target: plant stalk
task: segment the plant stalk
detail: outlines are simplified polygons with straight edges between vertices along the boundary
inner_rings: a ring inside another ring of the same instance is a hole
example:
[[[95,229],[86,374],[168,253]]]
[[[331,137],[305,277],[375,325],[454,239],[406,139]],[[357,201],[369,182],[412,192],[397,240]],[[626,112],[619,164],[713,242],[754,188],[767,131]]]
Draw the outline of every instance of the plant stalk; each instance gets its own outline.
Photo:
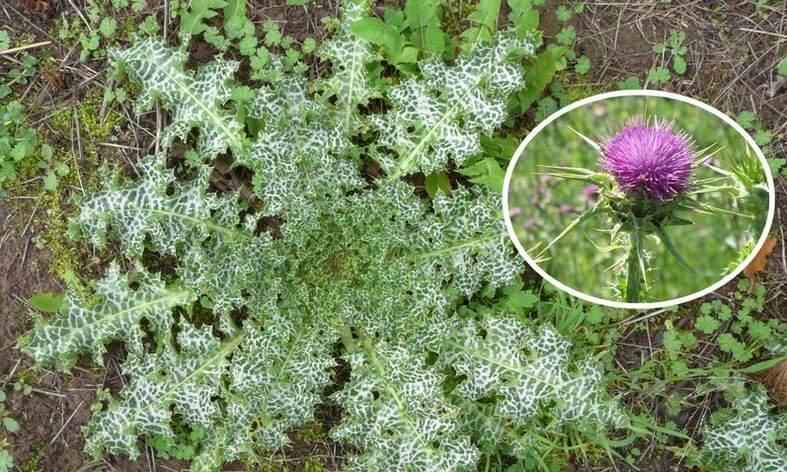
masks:
[[[640,231],[638,227],[630,232],[630,247],[628,256],[627,267],[626,301],[632,303],[636,303],[640,301],[641,284],[642,280],[641,275],[640,258],[641,248]]]

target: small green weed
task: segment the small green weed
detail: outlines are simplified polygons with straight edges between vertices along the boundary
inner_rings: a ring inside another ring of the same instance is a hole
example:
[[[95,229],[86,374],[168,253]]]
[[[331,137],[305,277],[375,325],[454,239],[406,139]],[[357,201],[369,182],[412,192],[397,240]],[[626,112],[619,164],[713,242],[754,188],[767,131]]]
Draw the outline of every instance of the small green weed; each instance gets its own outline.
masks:
[[[173,437],[161,435],[154,435],[148,440],[148,444],[156,450],[159,457],[166,459],[190,460],[194,458],[198,451],[197,450],[200,443],[206,436],[206,432],[197,426],[192,429],[187,429],[180,423],[176,421],[177,428],[174,428],[175,434]]]
[[[6,440],[0,440],[0,472],[11,472],[14,466],[14,462],[13,458],[10,454],[7,449],[9,446]]]
[[[23,124],[25,120],[24,107],[16,100],[0,106],[0,189],[6,187],[16,179],[24,164],[33,158],[39,145],[36,132]]]
[[[0,389],[0,422],[5,430],[10,433],[15,433],[20,430],[20,426],[18,422],[14,419],[6,409],[5,403],[6,399],[6,395],[4,391]]]

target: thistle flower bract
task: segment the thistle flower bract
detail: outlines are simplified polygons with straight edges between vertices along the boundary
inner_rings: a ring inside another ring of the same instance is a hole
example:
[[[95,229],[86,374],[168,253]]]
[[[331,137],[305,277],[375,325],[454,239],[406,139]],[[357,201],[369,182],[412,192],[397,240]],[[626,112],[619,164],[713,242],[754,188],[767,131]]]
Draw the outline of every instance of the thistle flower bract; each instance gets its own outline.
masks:
[[[628,125],[602,145],[602,168],[613,175],[621,189],[629,195],[662,201],[671,199],[687,189],[692,171],[693,152],[688,137],[674,131],[668,123],[656,123],[650,126],[642,122],[635,122]]]

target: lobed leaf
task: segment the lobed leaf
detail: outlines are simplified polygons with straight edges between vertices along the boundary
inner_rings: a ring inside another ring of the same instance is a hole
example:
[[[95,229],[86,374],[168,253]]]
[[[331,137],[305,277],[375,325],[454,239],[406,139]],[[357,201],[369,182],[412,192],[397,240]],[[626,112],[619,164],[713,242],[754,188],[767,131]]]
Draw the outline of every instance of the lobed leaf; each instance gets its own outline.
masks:
[[[106,351],[106,345],[115,340],[124,339],[129,353],[140,353],[144,350],[143,341],[145,334],[141,325],[143,319],[150,324],[157,336],[164,338],[169,337],[169,329],[173,322],[172,309],[187,304],[195,298],[191,291],[175,287],[167,287],[158,275],[150,274],[138,266],[133,283],[137,288],[133,288],[128,275],[121,273],[118,264],[112,263],[103,279],[96,283],[94,303],[80,299],[76,293],[68,292],[57,315],[48,321],[38,318],[32,332],[21,341],[21,349],[41,365],[55,365],[68,368],[75,363],[79,354],[90,353],[96,364],[103,365],[103,356]]]
[[[704,435],[704,445],[703,452],[711,463],[720,467],[721,472],[745,470],[755,472],[779,472],[787,470],[787,451],[782,442],[787,440],[787,415],[771,415],[768,410],[768,397],[763,391],[757,391],[735,401],[733,405],[735,416],[722,424],[706,428]]]
[[[408,346],[368,341],[363,351],[346,356],[352,368],[352,379],[342,390],[333,395],[344,409],[345,415],[340,425],[331,432],[334,439],[347,442],[361,449],[361,454],[352,457],[347,470],[356,471],[385,470],[402,472],[413,470],[438,472],[463,470],[475,466],[479,455],[468,436],[460,432],[459,410],[445,400],[442,388],[443,377],[436,369],[425,366],[423,362]]]
[[[245,156],[248,151],[248,144],[242,123],[236,120],[233,114],[222,107],[231,98],[231,90],[227,83],[238,69],[239,62],[219,59],[192,72],[185,69],[187,54],[185,50],[168,48],[162,41],[155,39],[145,39],[126,49],[113,49],[108,52],[112,63],[123,68],[142,85],[142,94],[138,97],[135,107],[137,114],[151,109],[157,101],[165,108],[171,111],[171,122],[163,131],[161,144],[166,150],[176,138],[185,141],[189,132],[196,127],[200,130],[196,148],[205,159],[212,159],[230,149],[236,157]]]
[[[320,57],[332,64],[332,74],[321,82],[320,87],[325,97],[334,97],[339,116],[338,121],[348,135],[356,133],[363,120],[358,114],[358,106],[367,104],[369,100],[378,94],[368,84],[367,64],[374,60],[374,55],[368,42],[354,35],[352,31],[352,25],[366,17],[369,10],[368,0],[348,0],[342,3],[342,12],[340,28],[336,35],[322,45],[319,51]]]
[[[627,420],[615,402],[610,399],[603,388],[601,368],[590,361],[574,363],[570,360],[571,344],[548,325],[534,331],[513,318],[505,316],[493,316],[480,321],[470,320],[436,328],[449,333],[442,348],[441,363],[446,366],[452,366],[465,380],[457,386],[456,393],[469,400],[496,397],[495,414],[499,421],[510,421],[517,425],[527,425],[540,414],[546,412],[557,421],[557,425],[573,423],[619,427],[627,424]]]
[[[380,161],[390,180],[416,172],[428,174],[444,169],[451,160],[460,165],[469,157],[480,152],[480,134],[488,134],[501,125],[506,117],[506,105],[508,97],[525,84],[522,69],[511,60],[514,52],[533,54],[535,47],[534,38],[519,39],[509,32],[496,34],[493,44],[477,46],[472,52],[459,57],[452,67],[436,60],[419,64],[424,79],[409,79],[390,89],[387,98],[393,108],[384,114],[370,116],[370,122],[379,134],[379,145],[392,151],[396,157],[382,155]]]

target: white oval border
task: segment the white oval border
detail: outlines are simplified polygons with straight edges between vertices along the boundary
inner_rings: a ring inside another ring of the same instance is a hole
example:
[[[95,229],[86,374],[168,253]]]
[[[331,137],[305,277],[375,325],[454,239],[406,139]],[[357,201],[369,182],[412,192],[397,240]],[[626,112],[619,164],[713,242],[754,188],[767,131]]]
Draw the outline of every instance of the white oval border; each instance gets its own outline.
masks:
[[[599,94],[574,102],[552,114],[530,131],[516,150],[508,166],[504,181],[502,196],[502,204],[506,228],[509,236],[521,256],[541,277],[559,289],[585,301],[614,308],[642,310],[665,308],[695,300],[715,291],[730,282],[742,272],[756,256],[768,237],[773,222],[775,209],[775,187],[773,177],[766,159],[762,151],[751,136],[733,119],[712,106],[695,99],[675,93],[653,90],[625,90]],[[760,238],[748,257],[734,270],[714,284],[702,290],[679,298],[657,302],[634,303],[613,301],[592,296],[567,286],[552,277],[530,258],[516,236],[511,219],[508,198],[512,176],[515,168],[526,147],[545,127],[566,113],[589,104],[608,99],[629,96],[657,97],[680,101],[702,109],[714,115],[732,127],[742,136],[758,157],[765,171],[769,195],[768,215]]]

